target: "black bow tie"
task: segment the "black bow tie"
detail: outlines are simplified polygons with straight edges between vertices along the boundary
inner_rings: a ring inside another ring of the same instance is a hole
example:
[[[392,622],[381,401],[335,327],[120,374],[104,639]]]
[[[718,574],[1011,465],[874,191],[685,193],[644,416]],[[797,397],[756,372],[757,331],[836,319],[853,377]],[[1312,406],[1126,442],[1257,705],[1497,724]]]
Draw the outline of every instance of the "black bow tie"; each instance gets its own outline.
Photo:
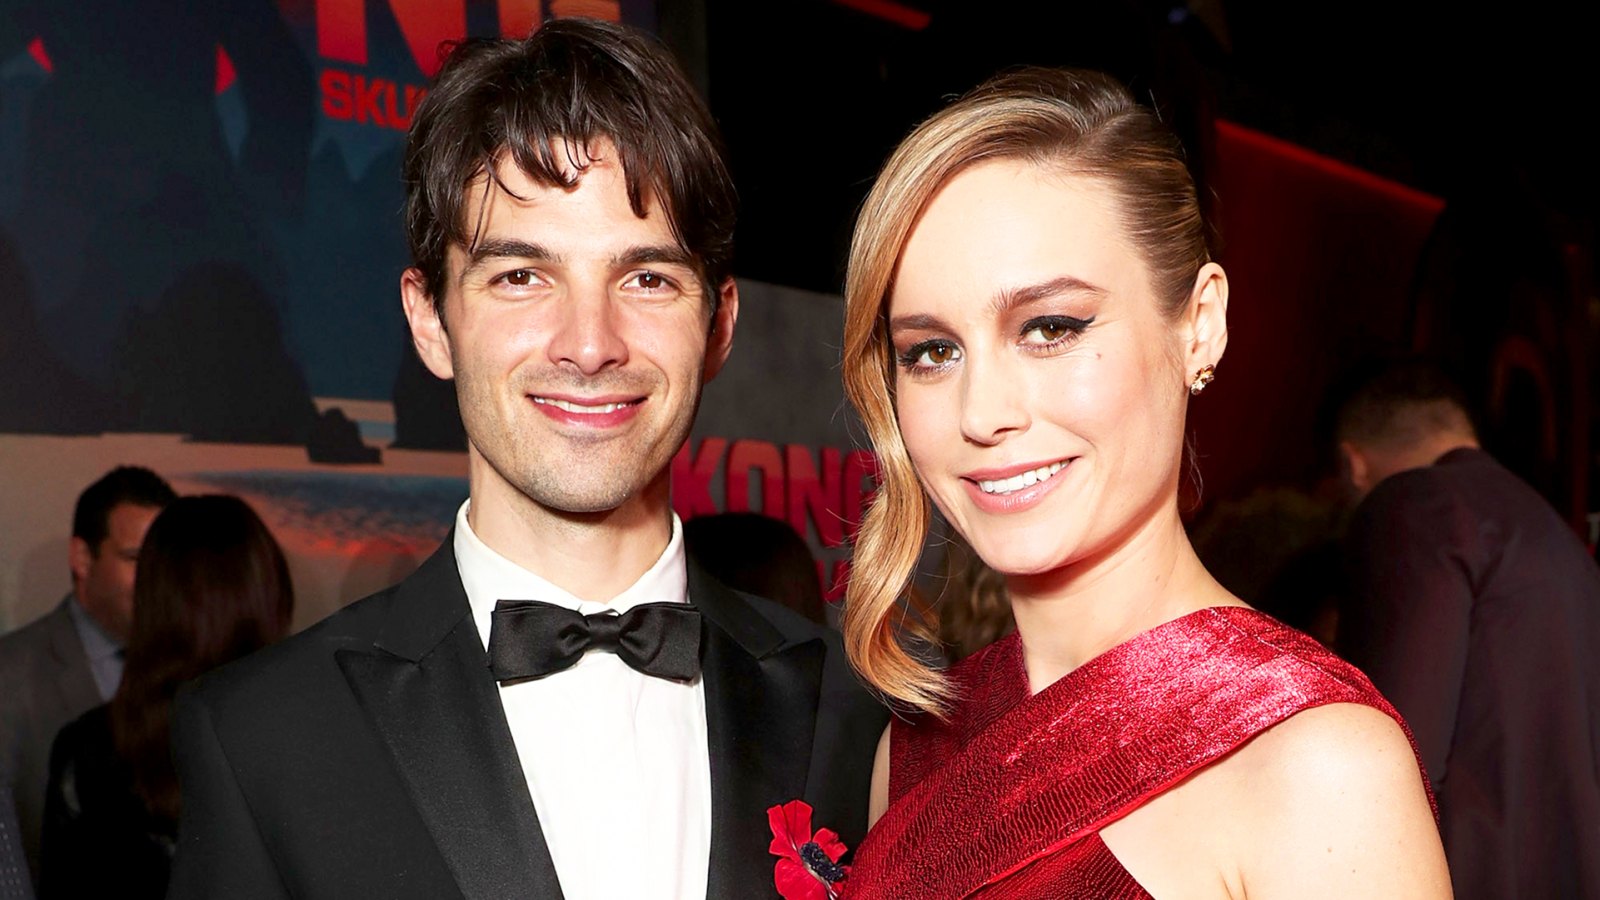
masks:
[[[588,648],[612,650],[629,666],[650,676],[689,681],[700,672],[701,615],[698,609],[686,603],[662,602],[640,604],[622,614],[600,613],[587,616],[568,608],[533,600],[498,600],[492,616],[488,653],[493,674],[499,682],[516,681],[545,676],[572,667]]]

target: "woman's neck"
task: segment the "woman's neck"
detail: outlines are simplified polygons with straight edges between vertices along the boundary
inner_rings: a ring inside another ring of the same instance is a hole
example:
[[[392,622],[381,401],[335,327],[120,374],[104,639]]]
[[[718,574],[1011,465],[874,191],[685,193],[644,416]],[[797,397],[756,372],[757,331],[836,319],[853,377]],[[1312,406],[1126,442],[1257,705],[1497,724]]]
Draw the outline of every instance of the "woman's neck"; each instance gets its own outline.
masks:
[[[1194,553],[1174,506],[1142,524],[1129,536],[1101,554],[1048,573],[1007,578],[1007,587],[1024,652],[1030,685],[1035,693],[1098,655],[1151,628],[1205,607],[1243,604],[1210,576]]]

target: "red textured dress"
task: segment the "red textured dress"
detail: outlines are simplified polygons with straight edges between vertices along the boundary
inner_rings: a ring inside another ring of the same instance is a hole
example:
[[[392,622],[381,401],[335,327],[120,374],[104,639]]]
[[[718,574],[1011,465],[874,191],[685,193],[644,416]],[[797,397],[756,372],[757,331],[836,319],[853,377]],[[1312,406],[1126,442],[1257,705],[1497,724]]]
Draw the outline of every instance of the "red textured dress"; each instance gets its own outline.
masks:
[[[1118,900],[1150,896],[1122,867],[1098,835],[1100,830],[1294,713],[1321,705],[1346,702],[1373,706],[1406,725],[1363,675],[1309,637],[1251,609],[1222,607],[1200,610],[1157,627],[1097,657],[1031,697],[1017,635],[1002,639],[950,670],[959,701],[949,724],[928,716],[895,721],[891,739],[890,808],[858,848],[843,896],[848,900],[950,900],[975,896],[989,900]]]

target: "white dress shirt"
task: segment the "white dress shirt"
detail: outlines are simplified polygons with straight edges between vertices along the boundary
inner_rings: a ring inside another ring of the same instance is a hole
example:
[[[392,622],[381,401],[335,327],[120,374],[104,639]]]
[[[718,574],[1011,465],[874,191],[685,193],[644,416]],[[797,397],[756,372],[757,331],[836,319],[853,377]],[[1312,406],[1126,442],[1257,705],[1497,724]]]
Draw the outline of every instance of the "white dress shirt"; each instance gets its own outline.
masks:
[[[700,677],[687,684],[638,673],[609,650],[590,650],[571,669],[500,688],[500,697],[558,878],[567,900],[620,900],[624,898],[670,898],[700,900],[706,895],[711,831],[711,794],[704,691]],[[464,503],[457,515],[453,549],[478,632],[487,648],[494,605],[500,599],[537,599],[588,614],[627,610],[642,602],[688,602],[681,523],[674,514],[670,541],[656,563],[631,586],[607,603],[580,600],[490,549],[472,532]]]
[[[83,646],[96,687],[102,701],[109,702],[118,689],[124,669],[124,645],[108,634],[70,594],[66,602],[77,634]]]

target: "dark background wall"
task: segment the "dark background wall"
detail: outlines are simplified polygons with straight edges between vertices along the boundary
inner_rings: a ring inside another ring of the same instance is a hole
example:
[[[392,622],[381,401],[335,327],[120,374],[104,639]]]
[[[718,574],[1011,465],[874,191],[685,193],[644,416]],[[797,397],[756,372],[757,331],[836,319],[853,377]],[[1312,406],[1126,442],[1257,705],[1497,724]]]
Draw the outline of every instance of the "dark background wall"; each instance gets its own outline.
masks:
[[[733,367],[713,388],[678,469],[681,512],[747,507],[788,519],[808,532],[832,583],[848,553],[848,528],[868,481],[836,383],[838,289],[852,215],[883,157],[917,120],[999,68],[1022,63],[1097,66],[1125,79],[1183,135],[1217,227],[1219,255],[1233,277],[1232,343],[1218,383],[1193,409],[1202,487],[1191,499],[1197,534],[1286,533],[1320,536],[1336,517],[1321,408],[1346,372],[1370,358],[1425,351],[1445,361],[1476,400],[1489,443],[1580,527],[1597,503],[1593,352],[1600,342],[1593,276],[1596,176],[1578,137],[1596,98],[1584,66],[1595,13],[1539,0],[1470,19],[1445,2],[1355,2],[1318,8],[1253,0],[1007,4],[873,0],[230,0],[0,0],[0,530],[0,629],[25,621],[60,596],[69,505],[81,486],[117,462],[151,463],[187,489],[244,492],[290,546],[306,621],[401,574],[439,539],[464,491],[462,439],[448,388],[422,371],[408,349],[394,287],[406,259],[399,221],[398,160],[404,129],[435,65],[438,42],[464,34],[521,33],[549,16],[596,14],[653,28],[677,49],[723,125],[743,202],[738,266],[747,300]],[[1287,552],[1282,541],[1228,545],[1228,557]]]

